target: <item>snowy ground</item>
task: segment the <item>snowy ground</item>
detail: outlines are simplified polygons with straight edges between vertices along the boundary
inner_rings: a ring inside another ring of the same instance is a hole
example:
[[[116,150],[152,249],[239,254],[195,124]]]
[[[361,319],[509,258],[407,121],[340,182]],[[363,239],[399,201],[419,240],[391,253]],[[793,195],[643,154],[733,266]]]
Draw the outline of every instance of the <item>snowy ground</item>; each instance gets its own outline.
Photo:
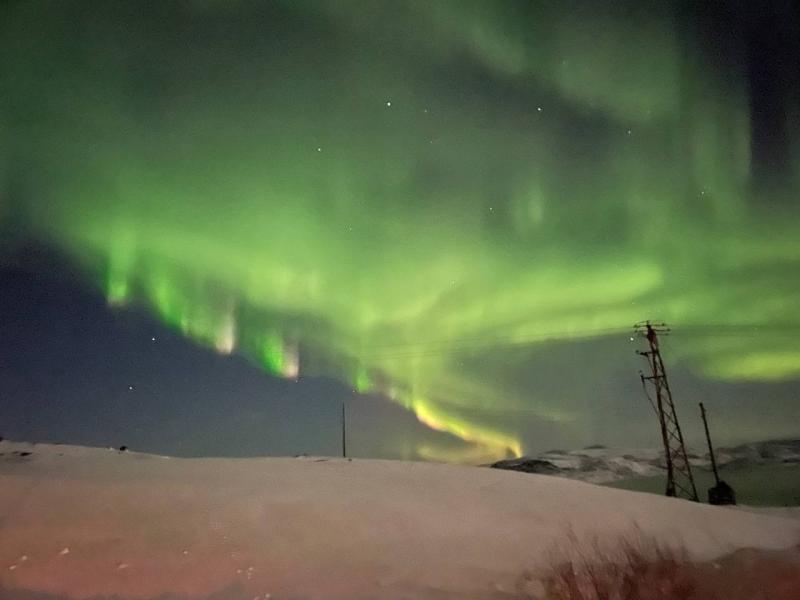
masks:
[[[667,543],[683,543],[696,558],[710,558],[744,547],[781,549],[800,541],[800,525],[798,521],[607,488],[567,479],[493,469],[410,462],[311,458],[219,459],[178,459],[100,449],[0,442],[0,597],[19,600],[35,597],[22,590],[45,592],[60,598],[213,598],[217,600],[300,598],[511,598],[523,573],[547,564],[549,553],[570,528],[581,539],[630,533],[634,527]]]

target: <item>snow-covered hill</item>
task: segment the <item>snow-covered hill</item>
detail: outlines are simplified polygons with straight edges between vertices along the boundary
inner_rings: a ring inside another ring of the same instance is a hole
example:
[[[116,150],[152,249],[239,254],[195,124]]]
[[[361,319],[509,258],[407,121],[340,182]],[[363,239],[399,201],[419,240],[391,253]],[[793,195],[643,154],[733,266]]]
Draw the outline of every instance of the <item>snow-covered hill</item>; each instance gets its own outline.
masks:
[[[800,440],[773,440],[746,444],[734,447],[715,450],[715,455],[718,465],[731,467],[773,464],[800,464]],[[708,455],[704,455],[704,460],[708,462]]]
[[[637,477],[647,477],[664,473],[663,452],[651,449],[626,449],[592,446],[579,450],[568,451],[552,450],[535,456],[500,461],[491,465],[496,468],[566,477],[594,483],[604,483]],[[715,450],[718,467],[736,468],[778,464],[800,463],[800,440],[773,440],[746,444]],[[707,454],[690,454],[690,463],[694,466],[710,469],[710,458]]]
[[[800,522],[591,485],[583,482],[483,468],[394,461],[315,458],[179,459],[102,449],[1,442],[0,447],[0,598],[26,598],[24,589],[53,594],[58,598],[213,598],[220,600],[299,598],[510,598],[523,572],[543,566],[569,529],[579,539],[630,534],[634,528],[667,543],[684,544],[697,558],[709,558],[743,547],[778,549],[796,544],[800,537]]]

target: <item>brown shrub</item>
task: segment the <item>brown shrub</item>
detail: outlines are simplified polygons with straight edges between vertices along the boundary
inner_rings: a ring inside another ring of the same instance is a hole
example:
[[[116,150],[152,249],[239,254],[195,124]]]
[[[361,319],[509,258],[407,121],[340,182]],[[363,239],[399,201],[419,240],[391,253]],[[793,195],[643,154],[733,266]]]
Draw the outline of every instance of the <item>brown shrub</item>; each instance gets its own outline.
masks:
[[[664,545],[638,532],[634,535],[621,538],[611,545],[595,539],[588,544],[580,544],[572,532],[567,535],[567,545],[554,552],[548,569],[537,577],[530,575],[520,584],[521,597],[548,600],[800,600],[800,547],[782,552],[747,550],[739,551],[713,562],[694,562],[684,548]]]

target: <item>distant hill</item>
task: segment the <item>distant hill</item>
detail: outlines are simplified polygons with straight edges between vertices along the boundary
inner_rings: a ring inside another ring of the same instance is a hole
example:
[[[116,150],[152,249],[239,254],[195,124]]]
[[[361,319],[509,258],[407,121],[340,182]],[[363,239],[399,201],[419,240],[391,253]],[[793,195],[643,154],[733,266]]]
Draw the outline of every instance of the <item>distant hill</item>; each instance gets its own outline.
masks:
[[[640,477],[649,477],[661,474],[665,468],[662,452],[655,449],[638,449],[608,448],[604,446],[594,445],[583,449],[570,451],[552,450],[530,457],[502,460],[492,464],[493,468],[559,476],[600,484]],[[787,440],[771,440],[744,444],[732,447],[723,447],[715,450],[718,467],[725,470],[759,466],[786,464],[800,464],[800,439]],[[710,469],[710,459],[708,454],[696,454],[689,452],[690,464],[701,469]]]

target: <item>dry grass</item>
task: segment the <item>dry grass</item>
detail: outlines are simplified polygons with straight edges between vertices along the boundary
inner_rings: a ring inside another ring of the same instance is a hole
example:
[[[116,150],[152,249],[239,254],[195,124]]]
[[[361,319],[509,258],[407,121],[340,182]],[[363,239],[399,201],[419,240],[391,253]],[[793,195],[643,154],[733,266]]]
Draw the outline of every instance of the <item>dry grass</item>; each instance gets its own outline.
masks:
[[[800,600],[800,547],[782,552],[742,550],[712,562],[693,562],[685,549],[664,545],[637,532],[618,540],[614,544],[602,543],[596,539],[582,545],[572,533],[567,534],[566,545],[554,552],[549,569],[537,576],[529,575],[521,583],[520,596],[540,600]]]

